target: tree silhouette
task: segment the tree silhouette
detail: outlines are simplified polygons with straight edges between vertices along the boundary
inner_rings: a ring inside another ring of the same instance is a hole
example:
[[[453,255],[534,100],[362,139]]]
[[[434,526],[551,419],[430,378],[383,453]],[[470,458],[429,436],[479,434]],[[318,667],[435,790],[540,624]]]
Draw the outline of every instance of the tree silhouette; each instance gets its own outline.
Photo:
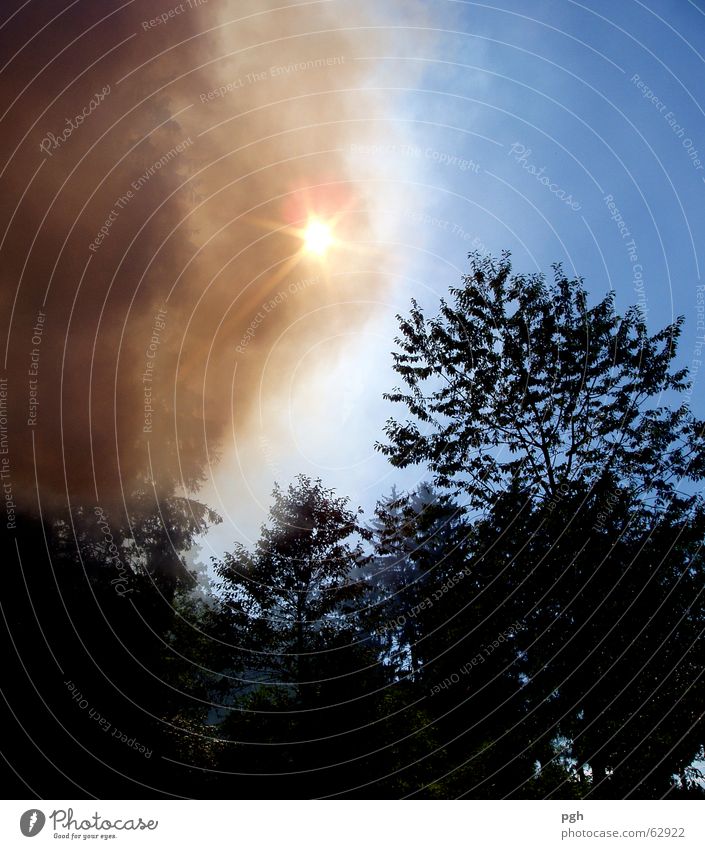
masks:
[[[683,318],[650,337],[638,308],[631,307],[622,318],[615,313],[613,294],[589,309],[586,291],[580,279],[568,280],[556,265],[552,284],[539,275],[513,275],[507,254],[499,261],[475,256],[461,287],[451,289],[452,303],[442,300],[438,316],[428,319],[415,301],[408,318],[399,317],[401,333],[393,366],[408,388],[384,396],[407,407],[413,418],[401,423],[390,418],[385,429],[389,441],[377,446],[397,467],[426,462],[438,485],[467,493],[473,506],[484,507],[509,486],[535,491],[547,501],[561,497],[561,487],[591,487],[600,481],[617,482],[633,498],[652,499],[656,509],[671,500],[681,479],[701,480],[705,471],[705,439],[702,422],[695,419],[684,403],[674,409],[656,404],[668,390],[678,393],[687,389],[687,369],[671,371]]]
[[[334,786],[349,786],[368,744],[363,728],[374,718],[385,673],[378,662],[377,645],[365,626],[365,585],[361,573],[370,558],[365,545],[371,534],[359,521],[360,512],[348,508],[348,498],[338,497],[319,481],[300,474],[286,491],[275,485],[269,518],[252,552],[240,545],[215,564],[223,619],[250,685],[236,697],[236,708],[220,730],[227,738],[249,743],[247,749],[225,757],[223,768],[237,761],[239,771],[246,765],[253,775],[313,770],[313,775],[287,782],[283,777],[283,792],[298,797],[330,792]],[[282,748],[282,739],[306,743]],[[355,767],[338,766],[355,757]],[[267,794],[276,780],[268,779]]]
[[[674,403],[689,384],[686,369],[672,369],[683,319],[650,336],[636,307],[618,317],[611,294],[591,308],[581,279],[568,280],[556,265],[553,279],[512,274],[507,254],[498,260],[473,256],[471,271],[430,319],[414,301],[409,317],[401,318],[394,367],[406,386],[386,396],[408,408],[408,420],[386,422],[387,442],[377,446],[396,466],[425,465],[440,488],[464,497],[474,512],[470,580],[458,586],[465,600],[464,614],[447,627],[448,656],[460,661],[458,645],[482,651],[488,622],[521,622],[491,686],[485,674],[468,676],[454,690],[450,714],[465,714],[456,724],[459,765],[450,770],[448,780],[462,776],[465,793],[488,796],[541,793],[617,796],[661,794],[693,786],[694,762],[703,746],[702,683],[697,660],[703,623],[701,542],[705,531],[704,503],[693,487],[705,470],[705,430],[686,405]]]
[[[222,580],[218,587],[227,608],[232,612],[236,622],[256,634],[258,644],[271,646],[268,662],[276,663],[276,671],[292,683],[303,686],[315,664],[315,655],[353,634],[355,625],[348,614],[354,612],[353,602],[362,593],[362,585],[352,579],[352,572],[367,561],[362,542],[369,534],[358,521],[358,513],[347,508],[347,500],[324,488],[321,481],[299,475],[286,492],[275,485],[269,523],[262,528],[261,536],[252,553],[239,544],[216,565],[216,571]]]
[[[498,260],[473,256],[470,272],[429,318],[415,301],[401,323],[393,365],[403,385],[386,396],[406,409],[405,417],[388,420],[380,449],[396,468],[417,465],[423,484],[380,500],[371,523],[319,480],[300,474],[288,488],[275,487],[269,518],[253,548],[238,545],[214,563],[216,582],[199,586],[186,558],[199,535],[220,518],[204,504],[176,495],[170,482],[159,495],[143,481],[120,508],[79,506],[44,519],[17,513],[18,533],[1,539],[9,569],[2,625],[10,638],[7,679],[22,683],[5,691],[5,728],[28,731],[42,763],[28,770],[31,793],[46,796],[89,794],[72,776],[91,775],[90,794],[120,798],[155,794],[202,797],[517,798],[703,797],[705,675],[702,650],[705,506],[697,488],[705,473],[704,426],[680,400],[689,383],[688,372],[674,366],[682,319],[651,335],[636,307],[617,315],[613,295],[591,304],[584,285],[555,266],[552,279],[514,274],[506,254]],[[28,737],[8,732],[3,753],[10,763],[25,762]],[[121,742],[106,734],[96,716],[119,729]]]

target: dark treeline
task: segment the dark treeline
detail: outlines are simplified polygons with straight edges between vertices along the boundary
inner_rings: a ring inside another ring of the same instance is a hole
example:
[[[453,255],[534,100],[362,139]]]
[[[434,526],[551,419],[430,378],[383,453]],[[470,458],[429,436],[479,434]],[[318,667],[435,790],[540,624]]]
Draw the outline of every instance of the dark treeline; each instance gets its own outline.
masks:
[[[703,425],[683,402],[689,375],[674,365],[681,320],[650,336],[637,308],[617,316],[611,295],[590,307],[584,285],[556,268],[552,279],[513,274],[507,255],[498,260],[472,256],[471,270],[430,318],[416,302],[401,322],[393,358],[400,385],[387,396],[398,408],[377,445],[395,467],[417,466],[424,483],[411,493],[391,492],[368,517],[322,483],[304,476],[274,491],[270,516],[254,549],[237,546],[215,565],[216,582],[198,586],[184,559],[196,538],[219,517],[192,499],[135,492],[124,516],[103,513],[91,505],[51,519],[19,515],[17,537],[6,535],[2,628],[9,639],[3,690],[3,758],[14,796],[131,798],[164,796],[221,798],[345,796],[355,798],[645,798],[703,796],[704,687],[702,642],[705,509],[697,488],[705,470]]]

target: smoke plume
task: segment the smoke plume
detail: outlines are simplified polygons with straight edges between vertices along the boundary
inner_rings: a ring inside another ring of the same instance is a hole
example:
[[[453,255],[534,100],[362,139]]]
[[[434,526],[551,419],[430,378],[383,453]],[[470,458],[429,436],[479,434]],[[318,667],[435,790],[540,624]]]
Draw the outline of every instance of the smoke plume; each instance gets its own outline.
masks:
[[[51,511],[66,504],[119,503],[141,489],[197,491],[211,464],[248,428],[255,399],[278,392],[277,384],[260,385],[263,365],[275,341],[295,358],[298,347],[321,331],[366,320],[365,301],[378,289],[387,258],[379,242],[375,210],[382,195],[389,203],[395,189],[370,167],[362,180],[349,166],[350,150],[395,132],[390,116],[395,94],[386,88],[383,69],[363,57],[382,56],[408,42],[411,33],[385,26],[384,14],[412,22],[419,17],[409,4],[375,12],[375,5],[320,2],[286,5],[272,0],[107,3],[86,0],[66,5],[40,0],[6,11],[0,35],[3,153],[0,165],[4,201],[0,220],[3,383],[2,448],[12,500],[21,509]],[[302,252],[301,230],[311,214],[333,221],[336,242],[326,260]]]

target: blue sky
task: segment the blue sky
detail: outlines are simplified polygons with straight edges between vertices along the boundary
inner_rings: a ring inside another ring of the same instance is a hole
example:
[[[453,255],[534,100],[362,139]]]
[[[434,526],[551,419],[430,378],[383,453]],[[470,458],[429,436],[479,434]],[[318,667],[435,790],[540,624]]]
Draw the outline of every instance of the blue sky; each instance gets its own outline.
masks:
[[[318,356],[310,371],[303,352],[288,398],[270,399],[271,409],[262,411],[263,430],[257,440],[224,457],[212,487],[224,489],[242,467],[247,485],[223,524],[209,534],[202,557],[223,550],[233,539],[252,540],[265,516],[273,480],[285,483],[298,471],[318,476],[369,510],[392,485],[411,487],[420,479],[417,470],[395,471],[372,448],[391,409],[380,398],[395,382],[389,353],[396,324],[393,314],[406,311],[412,295],[432,309],[467,267],[467,253],[474,248],[496,254],[510,249],[516,270],[549,272],[552,262],[562,262],[568,273],[581,275],[596,298],[614,288],[619,309],[640,301],[653,331],[682,313],[686,320],[679,361],[691,367],[695,381],[692,398],[696,409],[704,378],[697,349],[698,292],[705,260],[705,97],[703,93],[705,4],[686,0],[530,3],[504,0],[500,4],[441,1],[425,4],[425,31],[405,30],[401,16],[388,21],[399,29],[395,52],[381,57],[357,40],[355,60],[369,67],[369,86],[385,90],[390,121],[377,123],[362,147],[351,129],[349,162],[362,181],[377,173],[377,215],[382,242],[393,260],[371,320],[353,330],[335,357]],[[267,433],[264,425],[280,414],[287,427]],[[209,486],[205,500],[219,501]],[[316,346],[325,355],[326,338]]]

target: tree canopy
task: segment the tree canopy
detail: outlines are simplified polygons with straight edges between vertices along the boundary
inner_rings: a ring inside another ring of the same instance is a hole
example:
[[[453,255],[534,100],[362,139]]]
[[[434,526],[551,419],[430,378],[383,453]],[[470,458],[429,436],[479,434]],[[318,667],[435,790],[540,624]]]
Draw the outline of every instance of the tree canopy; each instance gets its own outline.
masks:
[[[637,307],[618,315],[614,293],[593,300],[580,278],[515,274],[505,254],[498,259],[472,256],[469,272],[430,315],[416,301],[400,320],[393,365],[401,385],[386,395],[402,412],[387,422],[378,447],[396,468],[417,467],[420,483],[408,493],[393,489],[368,516],[320,480],[301,474],[287,486],[275,485],[269,514],[254,545],[237,544],[212,561],[211,582],[197,581],[187,554],[217,515],[206,505],[169,493],[134,492],[120,511],[81,506],[58,518],[21,517],[23,548],[7,547],[11,595],[22,600],[4,612],[6,626],[24,652],[9,655],[13,673],[43,684],[63,735],[40,721],[46,710],[36,694],[24,700],[24,716],[51,763],[62,764],[71,752],[82,771],[95,773],[99,795],[122,797],[153,794],[212,797],[618,798],[704,795],[703,667],[705,506],[699,490],[705,469],[704,425],[682,400],[691,383],[676,357],[683,319],[651,333]],[[37,777],[36,793],[75,796],[76,784],[53,767]],[[10,737],[5,757],[23,758],[22,739]],[[101,722],[120,729],[117,744]]]
[[[541,275],[513,274],[508,254],[498,260],[474,255],[470,273],[463,277],[462,285],[450,289],[451,300],[442,299],[438,316],[428,318],[415,300],[407,317],[399,316],[400,330],[393,366],[405,385],[385,397],[406,407],[411,417],[401,422],[390,418],[385,429],[388,441],[377,446],[395,465],[426,464],[439,486],[466,492],[472,505],[483,508],[509,488],[538,492],[547,500],[559,496],[560,487],[591,486],[602,480],[612,480],[633,497],[654,497],[659,506],[668,502],[682,479],[701,480],[705,471],[703,423],[692,416],[686,404],[666,403],[687,388],[687,369],[672,369],[683,318],[650,335],[637,306],[617,316],[613,292],[591,307],[581,278],[568,279],[557,265],[551,283]]]

